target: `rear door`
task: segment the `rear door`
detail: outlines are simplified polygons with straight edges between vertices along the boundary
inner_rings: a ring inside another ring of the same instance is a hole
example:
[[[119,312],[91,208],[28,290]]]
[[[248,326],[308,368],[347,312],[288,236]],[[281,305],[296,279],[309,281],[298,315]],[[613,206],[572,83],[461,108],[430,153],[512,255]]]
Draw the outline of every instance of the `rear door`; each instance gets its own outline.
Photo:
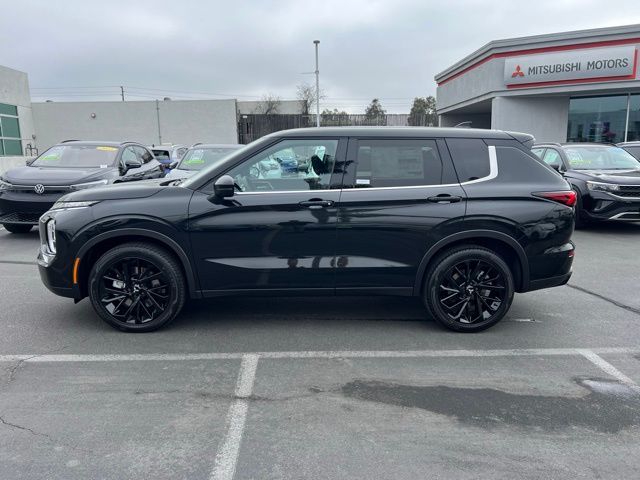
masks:
[[[443,237],[459,229],[465,213],[465,193],[458,183],[444,140],[435,138],[359,138],[350,140],[343,188],[338,209],[338,252],[336,260],[336,288],[338,294],[349,294],[368,289],[384,293],[411,294],[419,264],[430,247]]]

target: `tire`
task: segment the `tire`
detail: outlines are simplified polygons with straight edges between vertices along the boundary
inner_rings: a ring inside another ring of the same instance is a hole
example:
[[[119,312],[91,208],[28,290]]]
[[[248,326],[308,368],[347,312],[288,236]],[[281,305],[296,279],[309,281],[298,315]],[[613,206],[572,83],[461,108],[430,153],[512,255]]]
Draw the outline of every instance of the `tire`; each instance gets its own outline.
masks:
[[[583,229],[589,225],[589,220],[585,216],[583,212],[582,196],[581,195],[577,188],[573,188],[577,196],[575,208],[575,229]]]
[[[172,321],[179,313],[183,306],[186,298],[186,284],[181,268],[174,256],[164,249],[148,243],[128,243],[113,248],[102,255],[94,264],[89,275],[89,297],[94,310],[105,322],[117,329],[127,332],[148,332],[156,330]]]
[[[11,233],[22,234],[30,232],[33,226],[28,224],[3,224],[3,226],[7,231]]]
[[[509,310],[514,296],[514,284],[512,272],[503,259],[494,252],[486,248],[469,245],[450,249],[439,255],[434,261],[426,273],[424,285],[423,297],[428,313],[440,324],[449,329],[460,332],[480,332],[498,323]]]

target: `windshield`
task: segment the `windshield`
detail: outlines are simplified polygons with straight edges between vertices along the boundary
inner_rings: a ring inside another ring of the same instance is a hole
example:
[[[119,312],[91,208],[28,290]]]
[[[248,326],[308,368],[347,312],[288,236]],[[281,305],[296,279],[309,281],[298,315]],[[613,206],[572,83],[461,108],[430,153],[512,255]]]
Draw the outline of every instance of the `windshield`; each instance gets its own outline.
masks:
[[[572,169],[579,170],[607,170],[630,169],[636,169],[640,168],[640,163],[630,154],[621,148],[612,146],[582,146],[578,147],[564,147],[569,162]]]
[[[238,149],[234,147],[208,147],[204,148],[190,149],[184,156],[177,167],[178,169],[192,171],[199,171],[206,167],[216,163]]]
[[[118,147],[98,145],[59,145],[51,148],[46,151],[41,155],[31,164],[32,166],[47,167],[82,168],[107,168],[114,165],[116,156],[118,152]]]

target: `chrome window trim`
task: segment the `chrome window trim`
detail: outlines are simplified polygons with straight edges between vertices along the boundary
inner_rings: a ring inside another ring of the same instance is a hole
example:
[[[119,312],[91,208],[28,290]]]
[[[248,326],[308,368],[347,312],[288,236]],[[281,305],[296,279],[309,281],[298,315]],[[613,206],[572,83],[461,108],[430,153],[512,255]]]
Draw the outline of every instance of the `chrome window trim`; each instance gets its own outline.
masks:
[[[449,184],[425,185],[398,186],[388,187],[351,188],[333,189],[302,190],[274,191],[239,192],[235,195],[273,194],[304,193],[331,191],[358,191],[363,192],[383,190],[413,189],[436,188],[443,188],[470,185],[485,182],[495,179],[498,175],[498,166],[496,146],[488,146],[490,172],[487,176],[477,179],[459,183]]]

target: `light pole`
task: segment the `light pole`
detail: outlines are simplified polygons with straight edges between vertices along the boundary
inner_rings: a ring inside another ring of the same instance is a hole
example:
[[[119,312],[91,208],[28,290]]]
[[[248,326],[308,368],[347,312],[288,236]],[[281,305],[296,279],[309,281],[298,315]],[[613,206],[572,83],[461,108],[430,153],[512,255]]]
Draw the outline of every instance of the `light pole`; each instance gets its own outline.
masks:
[[[318,57],[318,46],[320,42],[319,40],[314,40],[313,42],[315,45],[315,66],[316,88],[316,126],[320,128],[320,107],[319,103],[320,99],[319,76]]]

